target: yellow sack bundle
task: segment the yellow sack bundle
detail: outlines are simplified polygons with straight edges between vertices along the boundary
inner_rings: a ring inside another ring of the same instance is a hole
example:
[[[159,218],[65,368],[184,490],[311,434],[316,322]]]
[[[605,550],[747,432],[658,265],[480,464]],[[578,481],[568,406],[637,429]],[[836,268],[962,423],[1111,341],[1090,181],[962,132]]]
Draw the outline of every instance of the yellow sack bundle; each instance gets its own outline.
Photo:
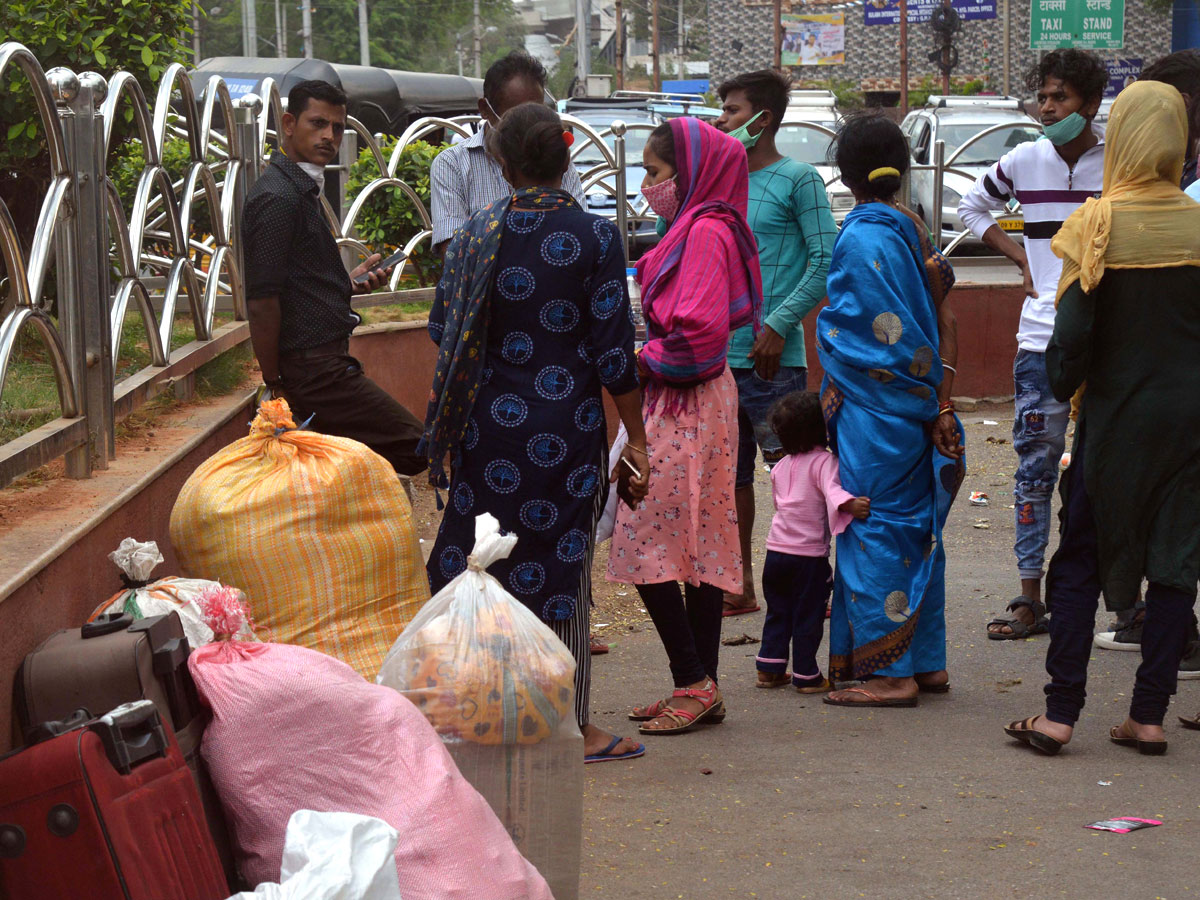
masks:
[[[375,679],[385,653],[430,595],[407,495],[388,462],[355,440],[296,429],[285,400],[272,400],[262,404],[246,438],[233,442],[200,465],[181,489],[170,519],[170,536],[184,574],[237,585],[245,594],[261,639],[309,647],[341,659],[369,680]]]

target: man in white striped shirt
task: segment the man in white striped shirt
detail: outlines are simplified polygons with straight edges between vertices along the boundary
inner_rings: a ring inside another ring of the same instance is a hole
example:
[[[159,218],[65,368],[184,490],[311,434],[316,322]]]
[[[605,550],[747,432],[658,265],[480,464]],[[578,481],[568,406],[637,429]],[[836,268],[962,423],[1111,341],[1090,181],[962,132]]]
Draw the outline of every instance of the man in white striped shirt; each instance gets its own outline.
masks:
[[[1103,185],[1104,135],[1092,125],[1109,78],[1104,64],[1095,54],[1073,49],[1049,52],[1027,76],[1027,86],[1035,95],[1046,138],[1017,146],[984,173],[962,200],[958,211],[962,220],[988,247],[1012,260],[1021,270],[1026,294],[1017,335],[1018,351],[1014,364],[1015,410],[1013,441],[1019,460],[1014,492],[1016,527],[1015,549],[1022,593],[1008,605],[1007,614],[988,623],[989,639],[1012,640],[1046,632],[1048,626],[1041,591],[1044,559],[1051,528],[1051,501],[1058,474],[1058,464],[1064,450],[1069,404],[1054,400],[1045,369],[1045,351],[1053,331],[1056,293],[1063,262],[1052,253],[1051,242],[1064,220],[1089,197],[1099,196]],[[1024,246],[1019,245],[998,226],[992,212],[1003,209],[1015,198],[1021,205],[1024,217]]]
[[[512,193],[512,188],[504,178],[499,164],[489,153],[485,144],[489,128],[498,125],[500,118],[510,109],[528,102],[543,103],[545,99],[546,70],[540,62],[523,51],[512,51],[489,67],[484,80],[484,97],[478,103],[478,111],[485,121],[476,133],[440,153],[433,161],[430,174],[431,186],[433,246],[439,255],[443,254],[450,239],[474,214]],[[574,164],[569,164],[561,187],[584,206],[582,185]]]

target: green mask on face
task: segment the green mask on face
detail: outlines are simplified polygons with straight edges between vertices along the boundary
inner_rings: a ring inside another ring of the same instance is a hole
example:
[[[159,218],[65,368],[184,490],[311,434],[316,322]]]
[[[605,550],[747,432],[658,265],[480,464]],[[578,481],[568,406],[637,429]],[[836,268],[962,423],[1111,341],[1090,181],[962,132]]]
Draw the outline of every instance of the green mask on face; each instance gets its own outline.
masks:
[[[751,135],[747,127],[758,119],[764,111],[760,110],[760,112],[754,116],[741,126],[729,133],[730,136],[736,139],[749,149],[755,146],[763,132],[762,130],[757,134]]]
[[[1088,125],[1088,120],[1076,111],[1060,121],[1043,127],[1043,135],[1056,146],[1062,146],[1069,143],[1081,134]]]

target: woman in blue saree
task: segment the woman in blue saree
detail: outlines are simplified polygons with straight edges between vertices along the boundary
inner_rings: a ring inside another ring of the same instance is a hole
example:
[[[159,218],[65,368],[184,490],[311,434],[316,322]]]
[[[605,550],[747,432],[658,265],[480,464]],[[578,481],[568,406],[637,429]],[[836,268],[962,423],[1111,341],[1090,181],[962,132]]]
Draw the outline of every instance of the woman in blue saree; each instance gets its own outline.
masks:
[[[837,540],[835,584],[830,635],[830,678],[834,681],[862,680],[865,684],[832,692],[824,702],[850,706],[916,706],[918,693],[948,691],[945,645],[945,557],[941,530],[964,473],[962,431],[949,400],[957,356],[956,323],[945,300],[954,272],[933,246],[921,221],[895,201],[909,158],[906,140],[895,123],[878,115],[848,119],[836,139],[837,166],[859,203],[848,216],[836,242],[828,282],[829,307],[818,316],[817,345],[826,374],[821,398],[832,445],[838,454],[843,487],[854,495],[871,498],[870,517],[854,521]]]

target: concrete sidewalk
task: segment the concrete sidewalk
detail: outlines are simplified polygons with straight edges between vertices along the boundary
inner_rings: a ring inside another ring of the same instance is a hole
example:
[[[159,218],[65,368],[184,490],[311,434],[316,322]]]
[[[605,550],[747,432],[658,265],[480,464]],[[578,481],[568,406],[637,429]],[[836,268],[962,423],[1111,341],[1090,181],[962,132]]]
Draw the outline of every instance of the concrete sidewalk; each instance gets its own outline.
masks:
[[[644,759],[586,767],[582,898],[940,898],[1045,897],[1088,898],[1176,898],[1200,895],[1200,733],[1179,728],[1174,714],[1200,711],[1200,682],[1184,682],[1167,718],[1170,752],[1163,758],[1144,757],[1107,741],[1107,729],[1125,717],[1139,654],[1094,651],[1088,705],[1072,743],[1058,758],[1044,758],[1010,741],[1001,730],[1009,721],[1042,712],[1046,636],[1019,642],[989,642],[983,627],[1018,590],[1012,547],[1011,475],[1016,463],[1011,440],[1011,406],[972,414],[967,420],[969,472],[947,530],[949,561],[947,617],[952,691],[946,696],[923,696],[917,709],[858,710],[832,707],[788,689],[765,691],[754,688],[754,645],[722,648],[722,687],[729,712],[727,722],[677,737],[648,737]],[[624,720],[629,707],[664,696],[670,688],[664,651],[647,619],[633,632],[601,631],[613,652],[595,659],[593,696],[596,724],[635,735],[637,725]],[[1087,823],[1122,814],[1163,819],[1163,826],[1123,835],[1086,830]],[[761,636],[762,613],[725,620],[725,636]],[[758,530],[764,538],[770,509],[769,484],[760,472]],[[992,496],[986,510],[967,504],[972,489]]]

